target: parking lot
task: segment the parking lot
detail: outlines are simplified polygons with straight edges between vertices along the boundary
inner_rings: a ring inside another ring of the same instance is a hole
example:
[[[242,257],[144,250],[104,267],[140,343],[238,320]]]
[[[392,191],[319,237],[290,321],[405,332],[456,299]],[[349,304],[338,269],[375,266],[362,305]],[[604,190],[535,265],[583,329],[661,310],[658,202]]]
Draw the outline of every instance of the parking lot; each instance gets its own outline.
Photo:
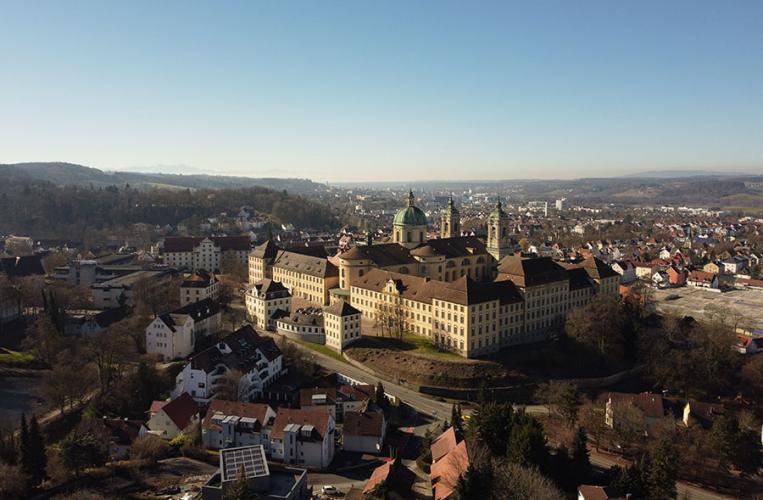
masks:
[[[742,315],[743,319],[740,324],[755,328],[763,328],[763,291],[757,290],[735,290],[721,293],[690,287],[683,288],[655,289],[655,300],[658,311],[662,313],[671,313],[690,316],[700,319],[715,309],[720,309],[727,312],[730,318]],[[677,299],[671,300],[667,298],[677,294]]]

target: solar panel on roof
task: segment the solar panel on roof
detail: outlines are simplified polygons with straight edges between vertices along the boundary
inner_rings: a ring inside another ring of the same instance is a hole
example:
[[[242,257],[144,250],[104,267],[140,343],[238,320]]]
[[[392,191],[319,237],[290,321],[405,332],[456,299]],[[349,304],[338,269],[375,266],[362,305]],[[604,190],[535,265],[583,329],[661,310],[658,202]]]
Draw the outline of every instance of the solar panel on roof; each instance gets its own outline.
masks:
[[[221,451],[221,469],[223,481],[232,481],[238,478],[240,470],[243,468],[244,472],[244,477],[249,478],[264,476],[269,474],[263,447],[261,445],[253,446],[228,449]]]

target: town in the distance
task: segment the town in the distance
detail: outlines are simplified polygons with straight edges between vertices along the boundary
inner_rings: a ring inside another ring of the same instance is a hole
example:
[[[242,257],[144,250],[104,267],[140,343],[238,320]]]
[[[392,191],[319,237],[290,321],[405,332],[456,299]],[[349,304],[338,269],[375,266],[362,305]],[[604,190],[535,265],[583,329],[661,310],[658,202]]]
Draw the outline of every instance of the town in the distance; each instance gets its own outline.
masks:
[[[93,499],[103,498],[209,500],[342,498],[347,499],[577,499],[761,498],[763,425],[763,177],[706,175],[558,181],[423,182],[360,185],[315,183],[304,179],[257,179],[106,172],[68,164],[0,165],[0,495],[10,498]]]

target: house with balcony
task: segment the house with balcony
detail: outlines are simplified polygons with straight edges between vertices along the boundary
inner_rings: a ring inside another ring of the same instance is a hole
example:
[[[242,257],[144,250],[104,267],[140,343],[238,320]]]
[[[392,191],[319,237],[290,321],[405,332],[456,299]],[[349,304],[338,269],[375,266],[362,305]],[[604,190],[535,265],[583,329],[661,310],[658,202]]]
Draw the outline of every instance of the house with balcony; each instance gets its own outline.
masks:
[[[222,389],[223,385],[231,383],[230,377],[237,377],[238,395],[239,399],[250,401],[261,396],[263,389],[272,384],[283,372],[283,355],[272,339],[260,336],[249,324],[226,336],[214,345],[190,358],[188,362],[176,378],[176,385],[172,395],[177,395],[187,392],[200,404],[207,406]]]

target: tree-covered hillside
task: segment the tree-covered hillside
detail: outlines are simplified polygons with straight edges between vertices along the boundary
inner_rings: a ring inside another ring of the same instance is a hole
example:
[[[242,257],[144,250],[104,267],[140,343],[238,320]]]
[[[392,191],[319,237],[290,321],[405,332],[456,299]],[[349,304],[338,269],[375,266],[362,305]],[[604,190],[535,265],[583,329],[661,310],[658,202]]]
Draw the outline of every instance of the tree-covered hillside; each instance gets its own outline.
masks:
[[[30,234],[37,237],[62,238],[83,240],[89,230],[120,228],[136,223],[155,225],[174,224],[188,220],[216,216],[223,212],[234,214],[243,206],[253,207],[257,212],[268,214],[275,223],[291,223],[298,227],[335,227],[336,221],[328,208],[318,202],[279,191],[258,187],[231,189],[136,189],[128,185],[103,187],[71,185],[56,185],[52,183],[0,176],[0,233]]]

